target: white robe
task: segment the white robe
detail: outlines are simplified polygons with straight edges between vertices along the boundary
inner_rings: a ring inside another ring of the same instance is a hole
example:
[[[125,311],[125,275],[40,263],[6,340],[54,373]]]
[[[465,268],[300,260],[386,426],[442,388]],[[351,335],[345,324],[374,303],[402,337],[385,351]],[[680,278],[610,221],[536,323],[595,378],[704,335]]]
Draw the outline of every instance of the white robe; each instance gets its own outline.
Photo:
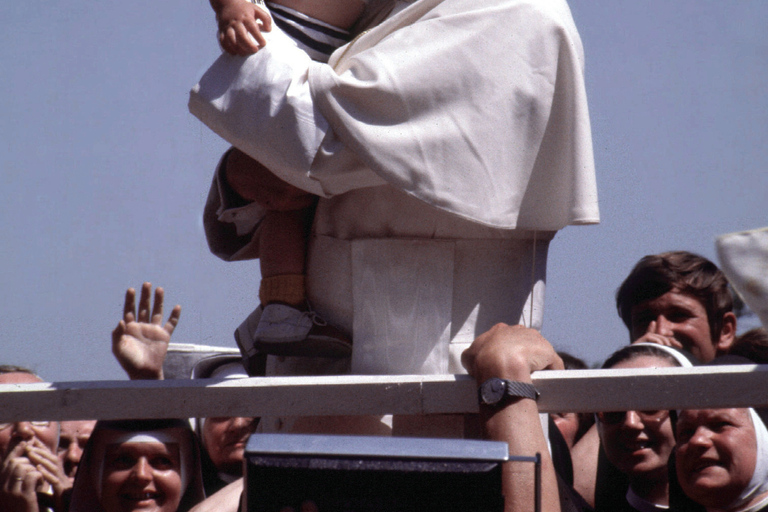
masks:
[[[473,338],[500,320],[541,326],[547,245],[555,231],[571,224],[586,224],[599,222],[590,128],[584,84],[582,45],[564,0],[417,0],[334,53],[328,65],[313,62],[286,37],[273,29],[267,47],[247,58],[222,55],[190,93],[190,110],[217,133],[261,162],[285,181],[321,196],[309,253],[308,290],[313,306],[330,321],[353,332],[353,373],[460,373],[459,354]],[[215,252],[227,260],[255,256],[246,230],[240,229],[244,244]],[[216,242],[211,225],[238,221],[220,202],[209,209],[208,237]]]
[[[191,92],[190,110],[224,138],[263,163],[284,180],[325,197],[364,187],[388,183],[438,208],[493,227],[556,230],[571,224],[596,223],[599,219],[590,128],[584,83],[582,45],[567,6],[562,0],[419,0],[335,52],[328,64],[314,62],[276,29],[263,50],[247,58],[222,55]],[[218,121],[217,108],[232,114],[232,127]]]

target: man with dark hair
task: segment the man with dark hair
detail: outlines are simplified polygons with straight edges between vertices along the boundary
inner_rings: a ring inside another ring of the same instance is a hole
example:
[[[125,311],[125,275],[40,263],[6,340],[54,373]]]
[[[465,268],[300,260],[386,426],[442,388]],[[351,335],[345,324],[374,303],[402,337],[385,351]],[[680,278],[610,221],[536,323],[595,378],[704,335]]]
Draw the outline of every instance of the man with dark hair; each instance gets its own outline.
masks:
[[[727,352],[734,340],[736,331],[736,318],[732,311],[733,300],[724,275],[715,264],[703,257],[686,251],[676,251],[645,256],[638,262],[617,291],[616,298],[618,312],[630,332],[630,340],[656,343],[687,350],[703,362],[711,361],[716,356]]]

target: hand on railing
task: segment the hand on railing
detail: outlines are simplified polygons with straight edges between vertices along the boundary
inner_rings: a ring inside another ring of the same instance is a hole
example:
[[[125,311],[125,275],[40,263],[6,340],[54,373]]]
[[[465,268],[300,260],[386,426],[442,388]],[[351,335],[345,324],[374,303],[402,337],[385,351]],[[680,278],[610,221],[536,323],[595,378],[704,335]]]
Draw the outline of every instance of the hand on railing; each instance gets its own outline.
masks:
[[[479,336],[462,355],[462,363],[470,375],[474,377],[479,385],[492,378],[499,378],[526,384],[532,383],[531,373],[546,369],[563,369],[563,362],[549,342],[538,331],[521,326],[497,324],[487,332]],[[557,479],[539,418],[536,398],[526,397],[492,403],[481,403],[480,412],[484,433],[489,439],[506,442],[511,454],[530,456],[542,454],[541,484],[542,510],[549,512],[559,512],[560,508]],[[536,477],[528,468],[521,469],[518,462],[507,462],[503,471],[503,490],[505,497],[505,512],[529,511],[536,498],[534,491]]]
[[[530,383],[532,372],[547,369],[564,369],[563,362],[546,339],[538,331],[518,325],[514,326],[498,324],[477,338],[468,349],[463,352],[461,360],[468,373],[476,379],[479,384],[492,377],[496,377]]]
[[[162,367],[172,334],[180,318],[181,306],[175,305],[166,323],[162,325],[164,292],[161,287],[156,288],[154,303],[150,317],[150,309],[151,283],[145,282],[142,286],[137,315],[135,307],[135,291],[132,287],[126,291],[123,318],[112,333],[112,350],[117,360],[132,380],[141,379],[163,379]]]

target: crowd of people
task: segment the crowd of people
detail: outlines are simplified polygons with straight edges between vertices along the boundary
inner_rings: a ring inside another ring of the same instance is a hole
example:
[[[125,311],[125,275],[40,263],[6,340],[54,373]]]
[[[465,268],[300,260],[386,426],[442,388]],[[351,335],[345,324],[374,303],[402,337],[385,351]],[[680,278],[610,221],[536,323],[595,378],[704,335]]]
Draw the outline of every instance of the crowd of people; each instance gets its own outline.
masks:
[[[768,509],[768,436],[765,411],[753,409],[600,411],[594,414],[553,413],[549,438],[545,438],[535,401],[519,395],[498,403],[481,401],[480,423],[486,438],[508,442],[511,454],[543,453],[544,510],[651,511],[755,511]],[[257,430],[259,419],[233,417],[186,420],[82,421],[24,421],[0,424],[0,510],[9,512],[122,511],[152,510],[170,512],[238,509],[243,486],[243,461],[246,439]],[[601,368],[657,368],[706,364],[761,363],[767,333],[761,328],[736,336],[736,320],[725,278],[713,263],[695,254],[681,251],[643,257],[617,291],[617,309],[629,329],[631,343],[608,357]],[[163,365],[170,340],[181,314],[177,305],[164,321],[164,291],[145,282],[139,294],[129,288],[122,317],[112,336],[114,355],[131,379],[163,379]],[[500,324],[478,338],[462,357],[466,369],[480,384],[495,378],[530,384],[533,371],[551,369],[588,367],[570,354],[561,355],[534,329]],[[220,354],[198,362],[190,378],[246,378],[240,357]],[[504,475],[504,493],[519,502],[522,511],[531,504],[532,472],[507,466]],[[0,365],[0,383],[34,383],[42,380],[25,367]]]
[[[239,73],[257,60],[264,68],[242,80],[247,102],[238,102],[240,92],[224,86],[242,134],[216,126],[232,144],[216,171],[203,221],[212,251],[226,260],[261,258],[260,305],[235,332],[244,359],[224,357],[199,362],[190,378],[242,378],[264,366],[263,355],[346,360],[355,352],[347,333],[353,286],[347,279],[365,255],[384,253],[384,262],[403,248],[383,242],[398,235],[412,253],[437,239],[472,241],[452,245],[456,260],[477,258],[470,248],[482,239],[485,259],[510,260],[507,251],[526,255],[564,226],[599,221],[580,39],[565,1],[355,0],[327,2],[212,0],[223,50],[235,56],[259,55],[253,61],[224,60],[212,67],[215,109],[205,102],[206,76],[193,91],[189,107],[210,127],[222,102],[219,80],[233,61]],[[547,430],[538,411],[531,374],[545,370],[587,367],[574,356],[561,355],[536,329],[515,325],[477,323],[473,335],[485,330],[461,353],[460,364],[479,386],[479,413],[465,420],[486,438],[506,442],[512,455],[541,455],[542,511],[768,511],[768,433],[765,412],[757,409],[598,411],[594,416],[564,411],[551,417]],[[267,423],[258,418],[220,417],[213,418],[59,422],[34,420],[0,423],[0,512],[236,512],[242,493],[245,443]],[[708,259],[678,251],[642,257],[616,292],[617,309],[628,330],[630,344],[607,358],[602,368],[644,368],[766,361],[766,332],[758,330],[738,336],[732,296],[723,273]],[[164,319],[164,291],[145,282],[139,294],[129,288],[122,317],[112,335],[112,352],[131,379],[163,379],[168,345],[182,313],[178,305]],[[535,474],[519,462],[506,462],[501,473],[505,512],[532,510]],[[338,329],[307,307],[307,245],[316,238],[316,258],[339,266],[324,267],[328,288],[317,285]],[[490,278],[522,271],[502,264],[476,276],[458,264],[441,273],[484,296]],[[42,382],[41,378],[22,366],[0,366],[0,384]],[[350,366],[371,373],[389,347],[372,342],[369,357]],[[535,285],[518,303],[530,303],[530,324],[536,326],[542,294]],[[434,367],[450,371],[458,361],[454,339]],[[389,279],[390,266],[385,264],[380,276],[369,267],[368,280]],[[325,232],[308,240],[312,218]],[[408,367],[404,358],[387,373]],[[544,268],[533,263],[534,282]],[[334,54],[356,32],[360,37]],[[313,503],[303,503],[300,510],[318,510]]]

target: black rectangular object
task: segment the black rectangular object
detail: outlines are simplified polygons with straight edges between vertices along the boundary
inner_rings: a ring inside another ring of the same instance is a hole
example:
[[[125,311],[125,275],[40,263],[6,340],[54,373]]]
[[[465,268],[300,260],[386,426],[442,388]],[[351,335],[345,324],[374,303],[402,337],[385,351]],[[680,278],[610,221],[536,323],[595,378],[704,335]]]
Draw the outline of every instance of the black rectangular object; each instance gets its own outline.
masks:
[[[504,509],[501,491],[501,464],[509,459],[507,445],[501,442],[449,439],[276,434],[253,434],[247,444],[245,461],[247,487],[244,494],[246,512],[277,512],[289,505],[297,510],[303,501],[313,501],[321,512],[432,512],[499,512]]]

